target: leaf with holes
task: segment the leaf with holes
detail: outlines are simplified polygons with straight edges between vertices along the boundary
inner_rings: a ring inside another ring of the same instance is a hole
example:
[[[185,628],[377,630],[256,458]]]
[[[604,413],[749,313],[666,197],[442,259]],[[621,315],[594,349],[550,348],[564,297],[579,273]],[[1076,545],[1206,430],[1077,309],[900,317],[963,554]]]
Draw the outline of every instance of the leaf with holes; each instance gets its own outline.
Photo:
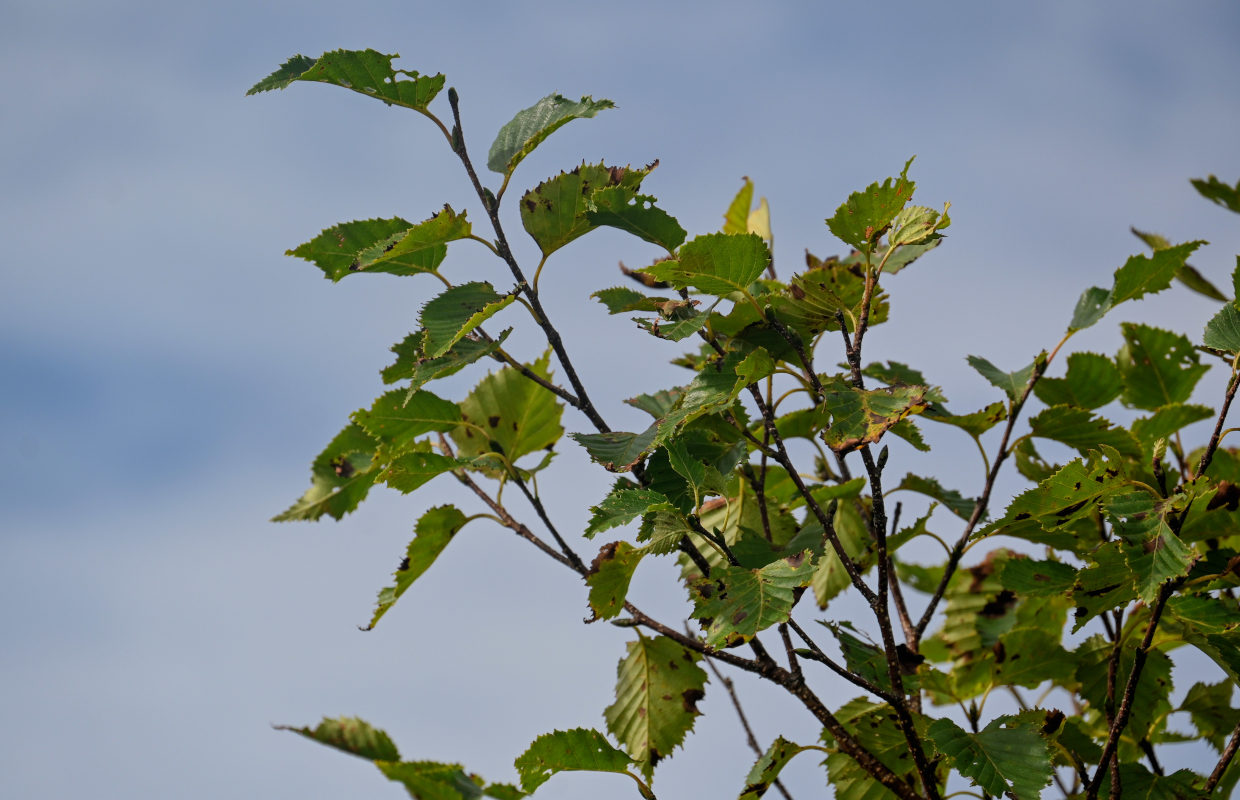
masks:
[[[390,105],[398,105],[423,112],[442,88],[445,80],[443,75],[425,76],[413,71],[394,69],[391,63],[399,54],[386,55],[368,48],[363,51],[337,50],[326,53],[316,60],[300,55],[293,56],[278,70],[253,86],[246,95],[285,88],[295,81],[321,82],[339,86],[380,100]]]
[[[836,315],[843,314],[846,330],[854,331],[860,316],[865,284],[864,272],[859,265],[842,263],[837,260],[820,260],[807,253],[808,270],[792,277],[784,293],[765,298],[777,314],[779,320],[810,336],[826,330],[835,331],[841,329]],[[877,287],[871,294],[869,325],[874,326],[886,321],[890,312],[886,293]]]
[[[541,183],[522,197],[519,206],[523,226],[539,246],[544,258],[574,240],[602,224],[592,219],[592,196],[598,190],[610,187],[617,189],[623,197],[634,197],[645,176],[655,167],[654,163],[644,168],[622,167],[609,167],[603,163],[588,165],[584,164],[568,172],[564,172]]]
[[[687,235],[676,219],[654,204],[655,198],[643,195],[635,195],[625,186],[610,186],[593,192],[589,199],[588,219],[593,225],[614,227],[632,234],[661,247],[671,254],[684,242]]]
[[[519,112],[500,129],[489,150],[487,165],[489,169],[497,173],[509,175],[521,161],[552,133],[572,120],[594,117],[599,111],[616,107],[613,102],[605,99],[596,101],[589,97],[583,97],[578,101],[572,101],[558,94],[553,94],[545,97],[532,106]]]
[[[458,214],[446,204],[443,210],[424,221],[397,233],[358,252],[350,269],[354,271],[377,272],[405,275],[434,271],[444,258],[448,242],[464,239],[471,235],[471,226],[464,213]]]
[[[1123,323],[1121,327],[1125,342],[1116,359],[1124,383],[1123,400],[1129,405],[1148,410],[1154,410],[1170,403],[1182,403],[1188,401],[1195,386],[1209,368],[1201,363],[1191,342],[1183,335],[1141,324]]]
[[[379,591],[377,607],[365,630],[373,629],[377,623],[405,592],[433,563],[468,520],[460,510],[450,505],[432,507],[420,517],[415,527],[415,536],[408,546],[404,558],[395,573],[395,584]]]
[[[681,744],[700,713],[695,705],[703,698],[707,674],[698,666],[701,656],[685,649],[674,640],[664,636],[648,637],[639,634],[638,639],[629,643],[627,654],[619,663],[615,702],[604,710],[608,729],[649,777],[656,764]]]

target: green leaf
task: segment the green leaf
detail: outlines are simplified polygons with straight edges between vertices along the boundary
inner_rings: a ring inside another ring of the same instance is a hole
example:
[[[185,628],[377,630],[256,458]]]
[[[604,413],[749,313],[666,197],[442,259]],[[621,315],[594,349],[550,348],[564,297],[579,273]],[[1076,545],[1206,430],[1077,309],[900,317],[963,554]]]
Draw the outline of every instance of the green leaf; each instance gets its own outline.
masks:
[[[375,481],[379,465],[374,460],[378,442],[366,433],[360,425],[353,422],[333,439],[312,463],[312,486],[296,503],[271,521],[277,522],[303,520],[319,520],[325,513],[338,520],[355,509],[366,496]]]
[[[1171,527],[1167,519],[1168,514],[1175,513],[1170,503],[1160,503],[1156,506],[1155,498],[1145,491],[1136,491],[1114,496],[1106,505],[1106,511],[1115,531],[1133,546],[1125,550],[1128,563],[1133,572],[1139,597],[1148,605],[1154,601],[1162,584],[1171,579],[1187,574],[1192,562],[1193,550],[1181,540]]]
[[[382,589],[379,593],[377,607],[365,630],[373,629],[379,620],[416,580],[430,567],[452,539],[464,526],[468,520],[460,510],[450,504],[431,508],[420,517],[415,527],[415,536],[408,546],[404,558],[395,573],[395,585]],[[395,756],[383,760],[398,760]]]
[[[921,372],[903,363],[895,361],[889,361],[885,363],[878,362],[870,364],[863,370],[863,374],[876,379],[890,386],[909,385],[926,386],[926,400],[935,403],[944,403],[948,400],[943,394],[940,387],[928,385],[928,381]]]
[[[763,240],[755,234],[727,234],[718,233],[699,236],[681,246],[677,260],[662,261],[638,271],[679,289],[694,288],[706,293],[723,297],[735,292],[748,293],[749,286],[764,273],[770,260],[770,252]]]
[[[1143,409],[1153,410],[1171,403],[1183,403],[1189,399],[1195,386],[1209,368],[1201,363],[1190,341],[1182,335],[1149,326],[1123,322],[1121,328],[1125,342],[1116,358],[1124,383],[1123,401],[1128,405]]]
[[[862,191],[853,193],[826,223],[833,234],[846,243],[863,253],[872,253],[880,237],[889,227],[899,212],[911,199],[916,185],[906,177],[913,160],[911,157],[898,178],[888,178],[882,184],[874,183]]]
[[[852,503],[840,503],[832,520],[833,526],[846,554],[862,567],[867,566],[871,555],[872,538],[866,525]],[[851,579],[833,545],[823,544],[823,552],[818,558],[810,584],[819,608],[824,610],[832,599],[851,585]],[[811,514],[805,526],[806,530],[817,536],[820,542],[825,540],[825,534],[815,516]]]
[[[1070,405],[1086,409],[1096,409],[1108,404],[1119,396],[1123,388],[1121,375],[1114,361],[1104,355],[1086,352],[1075,352],[1067,357],[1067,372],[1064,378],[1042,378],[1034,385],[1034,394],[1047,406]]]
[[[756,570],[733,567],[712,570],[710,578],[698,582],[689,588],[695,605],[693,617],[707,621],[706,643],[712,647],[724,647],[747,641],[760,631],[788,620],[796,588],[808,585],[814,570],[810,555],[806,552],[773,563]]]
[[[1117,542],[1111,542],[1096,548],[1089,555],[1091,565],[1079,571],[1073,586],[1071,597],[1075,605],[1073,633],[1077,632],[1090,620],[1102,613],[1126,605],[1137,597],[1132,572],[1125,558],[1121,544]]]
[[[420,317],[420,323],[425,331],[422,343],[426,358],[436,358],[444,355],[467,335],[488,319],[514,302],[516,298],[515,292],[504,295],[497,294],[489,282],[470,282],[446,289],[423,306]]]
[[[839,642],[841,653],[850,672],[889,692],[892,688],[886,656],[882,648],[869,641],[864,640],[852,634],[856,629],[850,622],[833,623],[820,620],[820,623],[829,629]],[[916,689],[918,682],[916,674],[905,674],[903,680],[906,690],[911,691]]]
[[[630,582],[637,566],[647,551],[637,548],[624,541],[605,544],[592,563],[585,581],[590,588],[588,600],[594,619],[610,619],[618,615],[623,608]]]
[[[695,300],[675,300],[659,304],[660,317],[652,320],[637,318],[633,319],[641,327],[657,337],[671,341],[680,341],[695,334],[704,327],[710,318],[711,314],[698,312],[693,308],[699,302]]]
[[[1220,310],[1207,324],[1204,331],[1202,342],[1205,346],[1233,355],[1240,351],[1240,308],[1232,301],[1223,306]]]
[[[908,746],[897,722],[897,716],[890,706],[870,703],[861,697],[846,703],[835,713],[836,717],[861,745],[908,784],[913,785],[916,781],[916,771],[908,752]],[[836,800],[894,800],[897,796],[877,781],[852,758],[837,749],[826,758],[829,781],[834,788]],[[830,747],[837,747],[832,737],[824,730],[822,739]],[[920,725],[921,717],[914,716],[915,723]]]
[[[947,212],[951,204],[946,204],[941,213],[925,206],[905,206],[892,221],[888,238],[888,246],[892,248],[911,245],[923,245],[929,241],[936,241],[943,238],[939,231],[950,226],[950,218]]]
[[[658,427],[655,423],[645,431],[639,434],[623,432],[611,432],[596,434],[570,434],[571,437],[585,448],[592,459],[611,472],[628,472],[653,449]]]
[[[634,195],[625,187],[613,186],[594,191],[590,198],[588,218],[593,225],[615,227],[661,247],[671,254],[686,240],[686,232],[676,219],[654,205],[655,198],[643,195]]]
[[[937,748],[949,758],[954,768],[988,793],[999,797],[1009,793],[1018,800],[1037,800],[1050,781],[1053,772],[1048,744],[1033,725],[1023,724],[1014,717],[1005,716],[994,719],[978,734],[967,733],[949,719],[939,719],[931,724],[926,732]]]
[[[611,745],[601,733],[592,729],[578,728],[566,731],[557,731],[539,736],[515,762],[523,792],[532,792],[547,781],[554,774],[565,771],[594,771],[626,774],[628,766],[633,763],[632,759]]]
[[[389,487],[406,494],[413,492],[437,476],[471,465],[468,460],[452,458],[429,451],[429,443],[422,443],[424,447],[404,453],[393,460],[376,479],[385,482]]]
[[[748,222],[754,194],[754,184],[749,178],[745,177],[741,188],[735,196],[724,215],[724,225],[720,232],[726,234],[744,234],[749,233]]]
[[[1199,682],[1193,685],[1185,696],[1178,710],[1189,713],[1199,736],[1207,741],[1216,751],[1221,753],[1229,736],[1240,719],[1240,711],[1232,707],[1231,702],[1234,691],[1234,684],[1227,679],[1214,684]]]
[[[837,259],[822,261],[807,253],[806,258],[810,269],[793,277],[784,293],[767,298],[782,321],[810,336],[826,330],[840,330],[837,313],[843,313],[848,331],[853,332],[860,316],[865,284],[864,272],[859,265],[842,263]],[[890,312],[886,293],[876,287],[872,292],[869,324],[873,326],[886,321]]]
[[[340,86],[379,99],[388,104],[424,111],[442,88],[445,81],[444,75],[424,76],[415,71],[393,69],[391,62],[400,54],[384,55],[368,48],[364,51],[337,50],[326,53],[316,60],[300,55],[293,56],[278,70],[252,87],[247,95],[286,87],[295,81],[315,81]]]
[[[456,404],[441,398],[426,390],[419,390],[409,393],[400,388],[388,392],[376,399],[371,409],[354,411],[353,420],[373,438],[397,451],[412,443],[417,437],[429,432],[448,432],[461,423],[461,413]]]
[[[984,358],[970,355],[966,359],[969,364],[990,383],[1003,391],[1013,401],[1021,396],[1029,382],[1038,363],[1046,358],[1045,351],[1031,363],[1025,367],[1010,373],[1006,373]]]
[[[1065,596],[1072,588],[1078,571],[1069,565],[1058,561],[1050,560],[1039,561],[1028,558],[1012,558],[1006,562],[999,578],[1004,587],[1023,596]]]
[[[381,375],[384,383],[389,384],[408,379],[412,382],[407,389],[415,390],[431,381],[454,374],[466,366],[494,353],[500,348],[511,332],[510,328],[504,330],[494,339],[489,341],[469,338],[462,338],[439,358],[426,358],[424,346],[426,333],[423,329],[410,334],[402,341],[392,346],[391,351],[396,354],[396,361],[382,370]]]
[[[931,448],[925,441],[920,429],[912,420],[906,418],[898,422],[889,429],[892,434],[904,440],[915,449],[921,452],[929,452]]]
[[[584,164],[568,172],[564,172],[541,183],[522,197],[519,208],[523,225],[539,246],[544,258],[603,223],[593,221],[590,213],[593,207],[591,198],[597,190],[613,187],[619,190],[625,198],[634,196],[645,176],[655,167],[654,163],[643,169],[628,167],[609,167],[602,163],[589,165]]]
[[[1185,263],[1176,274],[1176,278],[1191,290],[1217,301],[1225,302],[1229,299],[1194,268]],[[1159,250],[1168,248],[1172,245],[1166,238],[1154,233],[1141,231],[1132,226],[1131,232],[1139,238],[1153,250]]]
[[[1007,405],[1001,401],[997,401],[984,408],[966,415],[955,415],[937,403],[931,402],[921,416],[927,419],[960,428],[974,437],[978,437],[999,423],[1007,419]]]
[[[1213,202],[1236,213],[1240,213],[1240,181],[1233,188],[1212,174],[1206,179],[1191,179],[1192,184],[1199,194]]]
[[[394,762],[378,761],[375,766],[391,781],[401,783],[415,800],[478,800],[485,793],[493,797],[514,797],[511,793],[502,790],[512,788],[497,784],[483,790],[481,777],[467,775],[461,764],[450,764],[428,761],[406,762]],[[500,789],[499,794],[491,794],[490,788]],[[515,797],[521,797],[518,791]]]
[[[401,275],[410,275],[434,270],[443,260],[448,242],[468,238],[471,234],[471,226],[463,213],[458,215],[449,205],[445,205],[442,211],[423,221],[391,236],[359,252],[350,266],[351,271],[380,272]]]
[[[1071,406],[1053,406],[1044,410],[1030,420],[1031,434],[1035,436],[1060,442],[1076,449],[1083,454],[1102,445],[1112,447],[1121,454],[1139,458],[1142,452],[1141,446],[1130,432],[1094,415],[1085,409]]]
[[[648,778],[658,761],[670,756],[692,728],[699,713],[695,704],[703,698],[707,674],[698,666],[701,656],[687,650],[673,640],[664,636],[648,637],[639,634],[638,639],[629,643],[626,656],[619,663],[615,702],[604,711],[608,729],[634,759],[641,763],[642,770]]]
[[[336,282],[353,273],[362,271],[362,254],[382,253],[382,249],[417,227],[400,218],[353,221],[339,224],[323,231],[312,240],[286,252],[290,256],[294,256],[313,263],[323,271],[326,278]],[[435,271],[446,254],[446,247],[441,244],[416,251],[400,263],[368,271],[407,275]]]
[[[909,472],[897,487],[890,491],[907,490],[917,492],[937,500],[959,517],[965,520],[970,518],[977,503],[976,499],[965,497],[955,490],[946,489],[935,478],[925,478]]]
[[[1129,724],[1124,735],[1138,741],[1148,736],[1152,727],[1173,709],[1167,699],[1174,688],[1172,677],[1172,660],[1159,649],[1150,649],[1136,686]],[[1079,694],[1099,713],[1105,714],[1108,700],[1108,670],[1114,647],[1104,636],[1096,635],[1085,640],[1076,650],[1077,667],[1076,677],[1080,684]],[[1124,643],[1116,672],[1116,687],[1125,687],[1131,677],[1137,643],[1135,636]]]
[[[910,415],[920,413],[927,405],[925,397],[927,390],[925,386],[902,386],[868,390],[858,389],[840,379],[826,384],[825,407],[832,415],[832,425],[822,435],[827,445],[837,453],[843,454],[867,444],[875,443],[892,427]]]
[[[624,525],[653,510],[674,510],[667,497],[659,492],[648,489],[636,488],[622,488],[629,482],[623,481],[597,505],[591,508],[592,515],[584,535],[588,538],[612,528]]]
[[[684,393],[681,388],[667,390],[661,390],[653,394],[643,394],[624,400],[625,403],[646,412],[657,420],[667,415],[676,404]]]
[[[1205,242],[1194,241],[1155,250],[1150,256],[1136,255],[1129,258],[1124,265],[1115,271],[1113,286],[1109,291],[1098,287],[1092,287],[1084,292],[1078,302],[1068,329],[1071,333],[1092,326],[1112,308],[1125,301],[1139,299],[1147,294],[1160,292],[1166,289],[1184,266],[1189,255]]]
[[[760,757],[751,769],[746,780],[746,785],[738,800],[755,800],[765,795],[769,788],[778,778],[779,773],[794,756],[811,748],[798,745],[780,736],[772,744]]]
[[[1048,478],[1059,469],[1059,465],[1052,465],[1044,460],[1036,449],[1032,438],[1021,438],[1013,451],[1016,468],[1021,475],[1038,484]]]
[[[495,451],[501,452],[513,464],[527,454],[550,447],[563,435],[561,420],[563,406],[554,394],[512,367],[505,368],[483,379],[459,406],[465,423],[450,432],[461,456],[474,457]],[[551,379],[549,349],[535,362],[527,366],[532,372],[547,381]]]
[[[607,307],[609,314],[614,314],[637,311],[648,312],[658,312],[668,303],[673,301],[663,297],[645,295],[627,287],[612,287],[594,292],[590,296],[597,299]]]
[[[521,161],[552,133],[572,120],[594,117],[599,111],[615,107],[613,102],[607,99],[596,101],[587,96],[575,102],[558,94],[552,94],[545,97],[532,106],[519,112],[501,128],[489,150],[487,165],[490,170],[502,174],[509,175]]]
[[[304,727],[276,726],[277,730],[286,730],[294,732],[320,743],[368,760],[399,761],[399,754],[396,747],[386,733],[357,718],[342,717],[336,719],[326,718],[315,728]]]
[[[1168,438],[1188,425],[1213,417],[1215,411],[1208,406],[1172,403],[1159,409],[1151,415],[1137,419],[1132,424],[1132,432],[1148,451],[1159,438]]]

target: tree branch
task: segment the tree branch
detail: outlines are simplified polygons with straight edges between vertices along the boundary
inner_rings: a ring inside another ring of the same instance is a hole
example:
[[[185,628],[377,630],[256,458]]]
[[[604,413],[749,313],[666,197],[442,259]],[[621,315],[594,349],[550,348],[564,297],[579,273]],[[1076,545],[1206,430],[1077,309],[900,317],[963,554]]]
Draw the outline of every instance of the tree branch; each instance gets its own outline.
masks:
[[[1217,786],[1240,747],[1240,722],[1234,729],[1231,737],[1219,760],[1205,784],[1205,790],[1207,794],[1211,793]]]

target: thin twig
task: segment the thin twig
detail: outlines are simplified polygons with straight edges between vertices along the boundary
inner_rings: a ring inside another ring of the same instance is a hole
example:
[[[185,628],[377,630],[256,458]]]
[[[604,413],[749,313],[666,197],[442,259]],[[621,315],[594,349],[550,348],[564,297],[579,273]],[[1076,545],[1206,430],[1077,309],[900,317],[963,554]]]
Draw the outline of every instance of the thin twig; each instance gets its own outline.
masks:
[[[894,698],[892,694],[833,660],[819,646],[794,620],[790,619],[788,625],[808,647],[808,651],[803,652],[802,656],[823,664],[844,679],[887,702],[894,704]]]
[[[574,568],[584,576],[587,572],[587,568],[580,558],[560,534],[550,519],[539,497],[531,493],[525,482],[516,472],[514,467],[511,477],[532,506],[544,524],[555,540],[561,551],[569,560]]]
[[[499,203],[482,185],[471,162],[464,139],[459,110],[459,99],[455,90],[449,90],[449,99],[455,125],[451,140],[458,155],[491,222],[500,256],[508,266],[521,291],[526,295],[535,313],[536,320],[557,357],[572,387],[577,399],[575,406],[589,418],[599,432],[610,432],[609,428],[591,401],[568,355],[559,332],[550,321],[540,301],[538,292],[527,280],[511,251],[499,218]]]
[[[1205,791],[1208,795],[1217,786],[1240,747],[1240,722],[1234,729],[1231,737],[1219,760],[1205,784]]]
[[[744,712],[732,679],[726,676],[716,667],[712,659],[707,655],[704,659],[708,667],[725,689],[737,714],[745,734],[748,745],[760,759],[765,755]],[[777,777],[773,784],[787,800],[792,800],[791,795]]]
[[[1208,445],[1200,460],[1195,474],[1199,476],[1203,474],[1210,464],[1221,438],[1224,424],[1231,404],[1240,385],[1240,374],[1233,361],[1233,371],[1225,395],[1220,414]],[[1240,359],[1239,354],[1236,359]]]

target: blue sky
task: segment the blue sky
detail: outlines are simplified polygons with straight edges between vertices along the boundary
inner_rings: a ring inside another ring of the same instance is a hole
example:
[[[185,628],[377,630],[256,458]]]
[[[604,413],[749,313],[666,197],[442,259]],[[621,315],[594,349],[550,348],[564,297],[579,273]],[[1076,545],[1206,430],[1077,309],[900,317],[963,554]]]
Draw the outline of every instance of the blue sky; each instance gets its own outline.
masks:
[[[0,314],[0,451],[11,468],[0,488],[0,719],[0,794],[11,797],[402,796],[369,766],[270,730],[270,723],[312,723],[323,715],[358,714],[390,730],[407,757],[457,760],[494,780],[511,779],[510,761],[539,732],[601,722],[625,634],[581,623],[585,592],[566,573],[499,529],[480,529],[455,545],[374,633],[358,633],[425,506],[461,498],[440,482],[429,497],[378,494],[344,523],[276,526],[265,521],[304,490],[308,463],[355,409],[381,391],[377,373],[436,287],[430,279],[352,279],[335,286],[283,252],[338,221],[396,215],[421,220],[446,202],[483,218],[437,132],[421,118],[334,88],[305,85],[248,99],[243,92],[293,54],[366,47],[403,55],[401,67],[445,74],[461,93],[467,143],[479,155],[512,114],[550,92],[612,98],[620,108],[563,128],[519,168],[513,187],[523,189],[583,159],[662,164],[644,185],[693,234],[711,231],[746,174],[771,203],[777,265],[789,275],[805,250],[835,252],[822,220],[853,190],[898,171],[911,154],[920,203],[953,202],[950,240],[891,284],[894,320],[870,338],[871,355],[919,365],[963,408],[994,399],[962,359],[973,352],[1012,369],[1057,340],[1077,295],[1140,249],[1128,225],[1213,243],[1193,263],[1223,286],[1240,245],[1236,218],[1196,197],[1188,177],[1240,178],[1239,11],[1232,3],[825,4],[503,3],[52,3],[9,0],[1,9],[0,229],[5,245]],[[664,348],[586,298],[653,254],[645,244],[603,231],[568,247],[546,269],[547,304],[615,427],[638,424],[618,398],[683,382]],[[665,796],[728,796],[752,761],[720,692],[704,701],[703,730],[658,775]],[[578,529],[608,482],[567,449],[543,483],[566,529]],[[760,736],[814,737],[815,730],[779,695],[742,683]],[[1129,312],[1193,334],[1213,311],[1211,304],[1180,290]],[[538,797],[629,797],[622,779],[559,776]],[[945,441],[922,468],[957,473],[966,491],[979,469],[959,443]],[[504,277],[481,247],[454,249],[447,270],[497,282]],[[634,591],[671,620],[683,613],[650,569]],[[808,758],[789,773],[806,798],[821,779]],[[1082,336],[1078,347],[1114,351],[1114,324]],[[518,333],[513,348],[532,359],[537,340]],[[469,389],[469,374],[443,388],[457,398]]]

